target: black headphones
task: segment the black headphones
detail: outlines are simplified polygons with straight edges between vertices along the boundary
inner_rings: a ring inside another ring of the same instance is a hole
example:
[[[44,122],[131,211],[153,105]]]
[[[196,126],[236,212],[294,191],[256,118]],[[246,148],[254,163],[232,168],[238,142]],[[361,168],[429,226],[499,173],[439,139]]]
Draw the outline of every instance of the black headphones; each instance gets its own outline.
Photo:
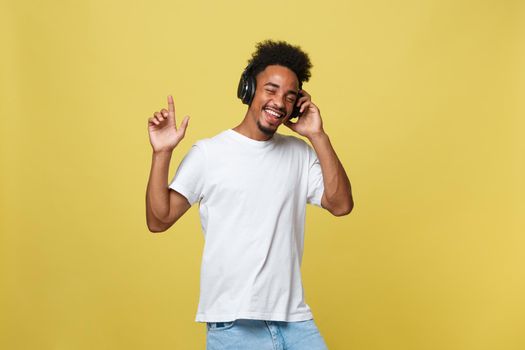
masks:
[[[252,101],[255,94],[256,86],[256,80],[251,71],[253,67],[253,65],[251,62],[244,70],[241,76],[238,86],[237,93],[237,97],[245,104],[250,105]]]
[[[237,93],[237,97],[244,103],[242,104],[250,105],[252,101],[255,94],[256,88],[256,79],[252,72],[253,65],[251,62],[244,70],[241,76],[238,86]],[[300,108],[294,104],[294,107],[289,119],[300,117]],[[299,82],[299,89],[302,89],[302,82]],[[297,99],[303,96],[300,92]]]

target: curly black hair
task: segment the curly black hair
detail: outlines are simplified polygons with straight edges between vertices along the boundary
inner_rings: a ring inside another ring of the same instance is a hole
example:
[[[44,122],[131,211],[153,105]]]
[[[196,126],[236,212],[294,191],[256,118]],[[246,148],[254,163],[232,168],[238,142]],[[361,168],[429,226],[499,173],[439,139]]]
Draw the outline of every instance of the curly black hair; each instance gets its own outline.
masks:
[[[271,65],[280,65],[288,68],[296,74],[300,85],[304,82],[308,81],[311,76],[310,70],[312,67],[309,57],[299,46],[294,46],[284,41],[265,40],[256,44],[256,50],[247,64],[251,65],[250,72],[254,77],[268,66]]]

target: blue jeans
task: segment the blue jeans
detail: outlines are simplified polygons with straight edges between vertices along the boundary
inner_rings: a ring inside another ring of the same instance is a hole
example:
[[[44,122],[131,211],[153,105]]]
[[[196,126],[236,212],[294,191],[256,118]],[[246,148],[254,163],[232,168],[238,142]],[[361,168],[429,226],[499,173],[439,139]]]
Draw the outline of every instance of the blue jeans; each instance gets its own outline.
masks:
[[[238,319],[231,322],[209,322],[206,324],[207,330],[206,341],[206,350],[319,350],[327,350],[327,347],[313,319],[305,321],[291,322]]]

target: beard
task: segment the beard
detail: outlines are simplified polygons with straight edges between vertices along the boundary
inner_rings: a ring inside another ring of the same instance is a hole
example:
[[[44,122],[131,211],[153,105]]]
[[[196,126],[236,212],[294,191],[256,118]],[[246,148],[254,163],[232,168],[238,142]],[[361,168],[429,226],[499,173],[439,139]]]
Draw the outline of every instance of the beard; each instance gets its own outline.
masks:
[[[259,120],[256,121],[257,126],[261,132],[268,136],[273,136],[276,131],[276,129],[271,129],[266,127],[261,124]]]

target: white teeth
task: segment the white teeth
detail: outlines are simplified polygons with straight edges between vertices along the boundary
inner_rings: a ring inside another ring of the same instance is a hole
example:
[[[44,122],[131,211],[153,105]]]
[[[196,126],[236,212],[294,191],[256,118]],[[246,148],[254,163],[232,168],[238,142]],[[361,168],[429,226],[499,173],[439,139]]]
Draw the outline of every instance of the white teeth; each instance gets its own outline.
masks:
[[[265,109],[266,112],[276,117],[280,117],[280,114],[274,111],[269,109]]]

